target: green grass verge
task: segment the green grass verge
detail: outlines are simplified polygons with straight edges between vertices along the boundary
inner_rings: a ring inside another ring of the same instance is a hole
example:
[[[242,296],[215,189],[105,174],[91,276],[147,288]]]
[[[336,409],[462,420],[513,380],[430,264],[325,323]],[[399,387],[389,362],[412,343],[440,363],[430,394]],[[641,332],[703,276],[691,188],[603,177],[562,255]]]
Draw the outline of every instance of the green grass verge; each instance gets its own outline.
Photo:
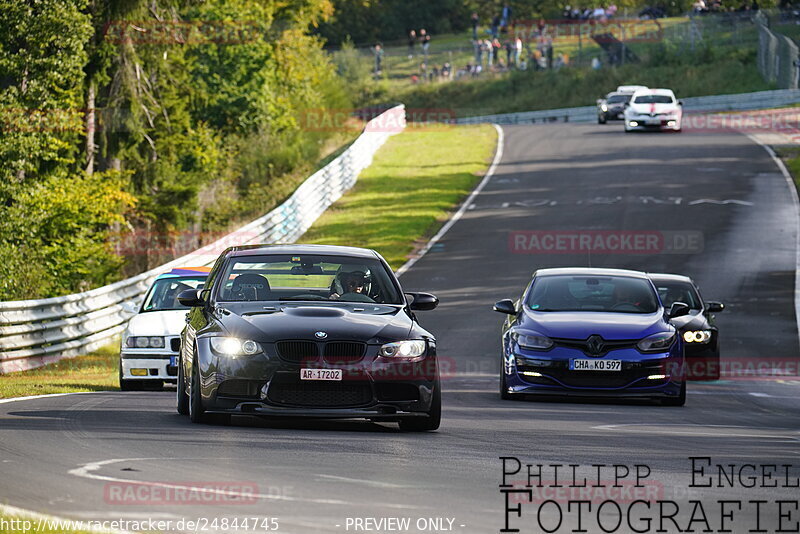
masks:
[[[372,165],[363,172],[354,188],[337,202],[319,219],[301,240],[306,243],[361,246],[378,250],[394,269],[400,268],[413,248],[434,233],[455,207],[474,187],[486,170],[496,146],[496,131],[489,124],[464,127],[438,127],[434,129],[410,129],[389,139],[376,155]]]
[[[775,149],[776,153],[783,161],[793,178],[796,187],[800,190],[800,147],[776,147]]]
[[[9,398],[23,396],[89,391],[118,390],[119,345],[111,344],[89,355],[61,360],[34,370],[0,375],[0,398]]]

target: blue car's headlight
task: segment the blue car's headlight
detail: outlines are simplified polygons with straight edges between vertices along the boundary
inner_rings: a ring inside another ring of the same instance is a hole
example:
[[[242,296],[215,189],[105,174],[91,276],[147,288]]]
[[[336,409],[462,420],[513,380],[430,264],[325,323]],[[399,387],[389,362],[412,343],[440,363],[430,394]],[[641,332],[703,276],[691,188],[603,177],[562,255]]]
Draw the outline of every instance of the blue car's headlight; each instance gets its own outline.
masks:
[[[637,344],[638,349],[643,352],[657,352],[666,350],[671,346],[675,339],[675,332],[662,332],[647,337],[639,341]]]
[[[547,350],[553,346],[553,341],[546,336],[533,332],[528,333],[515,333],[514,338],[519,345],[523,348],[537,350]]]
[[[211,349],[216,353],[224,356],[235,357],[245,355],[252,355],[261,352],[261,346],[256,342],[251,340],[247,340],[231,337],[209,337]]]

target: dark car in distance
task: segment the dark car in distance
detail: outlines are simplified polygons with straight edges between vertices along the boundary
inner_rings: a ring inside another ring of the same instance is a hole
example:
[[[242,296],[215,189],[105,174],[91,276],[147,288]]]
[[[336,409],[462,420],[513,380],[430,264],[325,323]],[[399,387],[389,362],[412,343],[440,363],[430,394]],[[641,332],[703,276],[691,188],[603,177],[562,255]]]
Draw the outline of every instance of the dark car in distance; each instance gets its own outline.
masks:
[[[597,108],[598,124],[604,124],[610,120],[624,120],[624,110],[625,106],[630,100],[633,93],[629,92],[611,92],[606,95],[606,97],[597,101]]]
[[[256,245],[230,248],[219,256],[202,291],[190,290],[180,295],[180,301],[191,307],[182,336],[180,365],[178,369],[177,410],[195,422],[228,422],[232,414],[369,420],[398,422],[402,430],[423,431],[438,429],[441,415],[441,391],[434,336],[419,325],[414,311],[435,309],[439,299],[427,293],[405,293],[385,260],[376,251],[349,247],[314,245]]]
[[[686,379],[706,381],[720,379],[720,344],[719,333],[714,314],[724,310],[724,304],[716,301],[704,301],[698,287],[690,277],[676,274],[656,273],[647,274],[653,282],[665,307],[669,308],[676,302],[685,303],[689,308],[689,314],[672,319],[672,323],[679,331],[684,342],[686,361]]]

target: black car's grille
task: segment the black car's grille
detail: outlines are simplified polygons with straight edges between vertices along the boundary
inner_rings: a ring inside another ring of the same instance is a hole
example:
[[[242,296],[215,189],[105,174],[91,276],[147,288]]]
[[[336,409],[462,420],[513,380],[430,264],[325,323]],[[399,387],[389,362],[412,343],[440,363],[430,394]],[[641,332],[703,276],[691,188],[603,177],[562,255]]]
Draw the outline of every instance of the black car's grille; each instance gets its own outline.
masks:
[[[268,389],[268,400],[277,404],[325,408],[332,407],[352,407],[365,405],[371,403],[373,398],[372,390],[368,382],[347,383],[341,382],[309,381],[305,382],[295,381],[279,381],[273,380]]]
[[[258,397],[263,382],[250,380],[238,379],[228,379],[219,384],[217,391],[217,395],[223,397],[241,397],[254,398]]]
[[[324,351],[324,358],[327,363],[336,364],[342,364],[356,362],[363,358],[366,348],[366,344],[357,342],[339,341],[333,341],[325,344]]]
[[[538,384],[556,385],[559,383],[569,387],[592,388],[619,388],[624,387],[639,379],[653,375],[666,374],[663,360],[650,360],[634,362],[622,362],[622,371],[570,371],[568,361],[556,361],[550,362],[546,365],[531,365],[524,360],[517,358],[517,370],[522,378],[527,382]],[[655,386],[661,384],[664,380],[651,379],[643,383],[639,382],[634,386]],[[525,375],[525,371],[539,373],[543,376],[535,376]]]
[[[288,361],[297,363],[305,361],[316,360],[319,354],[318,347],[316,343],[312,341],[292,340],[286,340],[276,342],[277,354],[283,359]]]
[[[375,386],[376,390],[376,394],[379,401],[418,401],[420,397],[419,389],[415,384],[393,383],[377,383]]]
[[[174,338],[170,340],[170,346],[172,351],[175,352],[179,352],[180,350],[180,345],[181,341],[180,338]]]
[[[597,357],[602,356],[613,350],[631,348],[635,348],[638,340],[608,340],[604,339],[599,336],[591,336],[585,340],[557,338],[552,339],[555,345],[565,347],[577,349],[590,356]],[[597,338],[596,343],[592,343],[593,338]]]

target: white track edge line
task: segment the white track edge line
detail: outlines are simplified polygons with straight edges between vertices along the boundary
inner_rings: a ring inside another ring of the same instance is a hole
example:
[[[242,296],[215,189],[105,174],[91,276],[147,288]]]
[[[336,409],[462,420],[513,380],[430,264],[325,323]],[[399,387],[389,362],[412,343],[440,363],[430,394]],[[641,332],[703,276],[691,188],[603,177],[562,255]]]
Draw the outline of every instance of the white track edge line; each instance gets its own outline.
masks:
[[[44,398],[58,397],[65,396],[85,394],[96,393],[103,393],[114,390],[109,390],[107,391],[87,391],[71,392],[48,394],[29,396],[6,398],[8,399],[0,399],[0,404],[29,400]]]

